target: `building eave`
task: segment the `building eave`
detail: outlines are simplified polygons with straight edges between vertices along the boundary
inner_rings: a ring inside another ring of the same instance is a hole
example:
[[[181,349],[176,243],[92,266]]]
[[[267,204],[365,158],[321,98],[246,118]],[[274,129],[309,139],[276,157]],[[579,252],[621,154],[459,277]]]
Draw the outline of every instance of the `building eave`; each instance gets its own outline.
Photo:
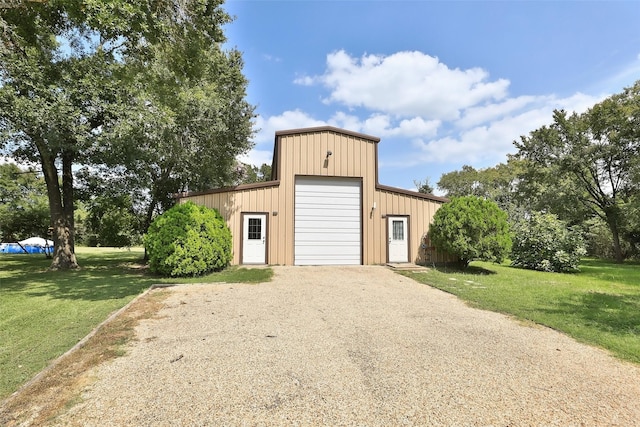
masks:
[[[208,190],[202,191],[177,193],[173,195],[173,199],[180,199],[188,197],[192,197],[204,195],[221,193],[234,192],[256,189],[272,187],[276,187],[280,185],[280,180],[274,180],[272,181],[260,182],[227,187]]]
[[[334,133],[352,136],[362,139],[368,140],[374,142],[380,142],[380,138],[378,137],[356,132],[338,128],[331,126],[321,126],[317,127],[311,127],[277,131],[275,133],[276,141],[279,136],[285,136],[289,135],[302,134],[324,132],[334,132]]]
[[[407,190],[395,187],[388,186],[380,184],[376,184],[376,189],[382,191],[390,192],[402,195],[433,201],[442,203],[446,203],[450,201],[448,198],[437,196],[427,193],[420,193],[415,191]]]

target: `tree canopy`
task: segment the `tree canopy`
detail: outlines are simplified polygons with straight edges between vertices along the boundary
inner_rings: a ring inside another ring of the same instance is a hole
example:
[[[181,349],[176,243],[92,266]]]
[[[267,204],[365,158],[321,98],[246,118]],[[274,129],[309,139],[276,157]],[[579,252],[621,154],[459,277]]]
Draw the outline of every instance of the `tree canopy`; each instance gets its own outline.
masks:
[[[445,196],[450,198],[471,195],[487,198],[493,200],[504,208],[516,200],[518,193],[518,185],[524,169],[523,161],[513,158],[509,158],[507,163],[501,163],[493,167],[482,169],[476,169],[468,165],[464,165],[461,170],[442,174],[440,179],[437,184],[438,188],[445,192]]]
[[[45,184],[43,179],[38,177],[36,171],[28,169],[23,169],[12,163],[0,164],[0,241],[5,242],[19,241],[34,236],[47,237],[49,219]]]
[[[100,0],[61,0],[53,2],[25,2],[0,10],[0,149],[11,157],[40,164],[46,183],[55,250],[52,268],[77,268],[74,250],[74,165],[90,165],[86,176],[98,173],[98,182],[120,181],[120,187],[141,198],[150,219],[157,205],[171,205],[170,194],[187,189],[198,189],[229,181],[236,156],[249,149],[253,108],[244,101],[247,81],[242,74],[241,54],[235,50],[223,51],[221,45],[225,40],[222,27],[232,20],[222,8],[220,0],[150,0],[142,1]]]
[[[428,178],[423,179],[425,180],[414,180],[413,182],[418,192],[424,194],[432,194],[434,190],[434,189],[430,182]]]
[[[621,247],[620,235],[624,228],[625,220],[624,205],[635,196],[640,188],[636,176],[640,151],[640,80],[632,87],[625,89],[623,93],[611,96],[582,114],[569,114],[564,111],[554,111],[553,122],[550,126],[544,126],[515,142],[519,157],[527,160],[529,165],[548,180],[569,180],[573,196],[583,207],[606,223],[611,233],[616,261],[622,261],[624,257]]]
[[[514,143],[519,152],[508,157],[508,162],[480,170],[466,164],[461,170],[444,173],[436,185],[449,197],[473,195],[494,201],[509,214],[510,221],[515,224],[537,212],[552,213],[569,226],[581,226],[591,255],[611,256],[619,261],[626,257],[640,255],[640,80],[635,85],[598,103],[582,114],[554,111],[551,124],[535,130]]]

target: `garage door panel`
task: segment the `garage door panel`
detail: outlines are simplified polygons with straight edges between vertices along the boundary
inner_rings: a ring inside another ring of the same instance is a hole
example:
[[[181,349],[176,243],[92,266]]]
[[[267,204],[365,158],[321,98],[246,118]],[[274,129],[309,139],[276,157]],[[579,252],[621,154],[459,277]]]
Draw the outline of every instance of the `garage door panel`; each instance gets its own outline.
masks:
[[[349,243],[357,244],[357,246],[360,246],[360,242],[355,242],[355,240],[361,236],[359,234],[345,233],[344,230],[323,230],[323,234],[319,235],[312,233],[299,232],[296,240],[298,244],[305,243],[315,243],[313,242],[322,243],[322,242],[329,243],[339,244],[342,246]],[[334,236],[331,234],[338,234],[339,232],[340,236]]]
[[[353,195],[343,198],[333,198],[323,197],[318,195],[316,196],[304,196],[299,198],[302,200],[296,200],[297,205],[302,208],[318,208],[317,203],[318,198],[322,198],[326,200],[326,204],[319,208],[322,210],[329,210],[333,207],[344,207],[359,208],[359,200],[353,200]]]
[[[314,257],[309,259],[301,258],[295,264],[300,266],[329,265],[360,265],[360,257],[347,258],[343,258],[339,259],[332,257]]]
[[[340,180],[334,179],[301,177],[296,180],[295,191],[295,265],[332,265],[361,264],[361,182],[356,180]]]
[[[300,256],[312,257],[316,255],[321,256],[328,257],[332,256],[335,257],[335,253],[332,246],[328,245],[327,246],[319,245],[314,245],[304,246],[304,245],[299,248],[300,252],[296,254]],[[356,249],[359,247],[355,244],[351,249]],[[340,258],[349,257],[349,255],[347,255]],[[359,254],[356,258],[357,258],[359,262]],[[350,256],[355,257],[355,254]]]
[[[330,220],[324,221],[311,220],[307,221],[301,221],[301,224],[297,225],[295,229],[297,233],[311,233],[316,234],[316,232],[311,230],[315,230],[322,229],[325,233],[336,232],[349,232],[353,230],[353,228],[359,226],[359,223],[352,221],[337,222],[337,221]]]
[[[299,195],[304,196],[319,194],[322,197],[344,197],[348,195],[353,194],[352,186],[335,186],[333,187],[329,185],[315,185],[313,189],[307,188],[300,189],[298,193]]]
[[[343,192],[350,192],[353,187],[353,182],[357,183],[359,182],[354,180],[350,181],[321,177],[317,178],[309,177],[299,177],[297,181],[308,187],[299,188],[301,192],[309,191],[310,192],[323,192],[333,194]],[[307,186],[313,186],[312,190]]]
[[[353,212],[346,210],[337,210],[330,212],[326,213],[316,212],[315,215],[311,213],[311,210],[306,210],[306,212],[296,215],[296,219],[303,221],[334,221],[334,220],[355,222],[360,223],[357,219],[353,218]]]

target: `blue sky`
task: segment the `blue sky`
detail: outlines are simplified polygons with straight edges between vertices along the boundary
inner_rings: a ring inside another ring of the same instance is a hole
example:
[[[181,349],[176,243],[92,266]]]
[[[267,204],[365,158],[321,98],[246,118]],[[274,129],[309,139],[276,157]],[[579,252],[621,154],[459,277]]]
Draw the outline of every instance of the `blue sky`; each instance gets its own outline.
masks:
[[[443,173],[460,169],[465,163],[480,169],[506,161],[506,154],[515,152],[512,141],[549,122],[554,108],[581,112],[608,95],[619,92],[640,78],[640,2],[532,1],[491,2],[373,1],[283,1],[229,0],[223,7],[237,19],[225,28],[228,44],[243,52],[245,74],[249,80],[248,101],[257,106],[255,148],[242,160],[254,164],[271,163],[274,131],[327,124],[380,137],[379,151],[380,183],[413,190],[413,181],[428,178],[434,186]]]

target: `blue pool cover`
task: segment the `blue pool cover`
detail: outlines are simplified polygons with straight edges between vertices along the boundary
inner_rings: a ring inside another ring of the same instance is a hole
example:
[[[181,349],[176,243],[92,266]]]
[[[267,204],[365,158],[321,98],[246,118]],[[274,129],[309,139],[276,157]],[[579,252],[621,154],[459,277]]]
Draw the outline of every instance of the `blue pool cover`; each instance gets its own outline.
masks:
[[[24,253],[33,254],[53,254],[53,246],[46,247],[37,245],[22,245],[22,247],[16,243],[0,243],[0,253],[15,254],[26,254]]]

